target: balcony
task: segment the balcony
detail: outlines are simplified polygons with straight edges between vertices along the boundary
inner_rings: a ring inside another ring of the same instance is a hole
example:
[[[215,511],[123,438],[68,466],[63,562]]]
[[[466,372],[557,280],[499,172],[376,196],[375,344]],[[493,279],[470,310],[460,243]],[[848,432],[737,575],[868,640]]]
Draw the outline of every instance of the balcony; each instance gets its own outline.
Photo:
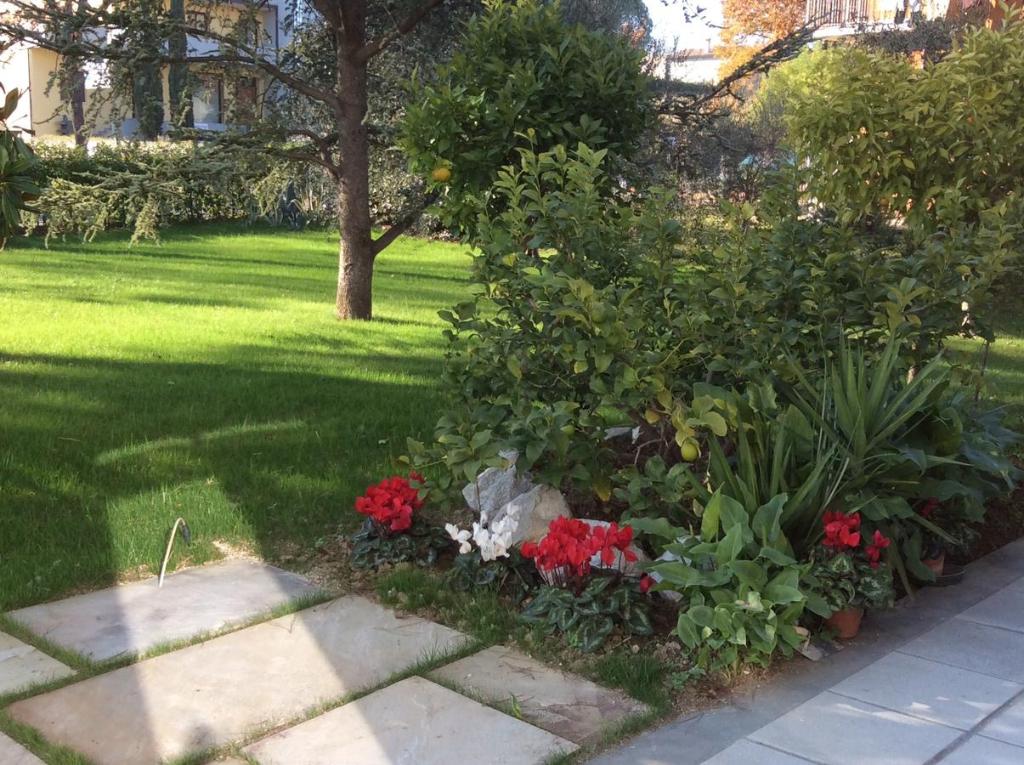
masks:
[[[824,27],[837,27],[848,28],[875,23],[882,20],[874,17],[872,0],[808,0],[806,15],[808,23]]]

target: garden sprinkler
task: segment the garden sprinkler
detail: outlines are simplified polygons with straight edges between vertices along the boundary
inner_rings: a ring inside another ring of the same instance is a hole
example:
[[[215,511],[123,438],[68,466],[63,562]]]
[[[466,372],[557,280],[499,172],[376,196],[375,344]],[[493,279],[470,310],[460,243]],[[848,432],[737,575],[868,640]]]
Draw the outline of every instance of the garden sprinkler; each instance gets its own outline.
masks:
[[[166,569],[176,536],[176,534],[179,530],[185,544],[190,544],[191,540],[191,532],[184,518],[178,517],[175,522],[172,528],[161,567],[158,582],[158,588],[162,588]]]

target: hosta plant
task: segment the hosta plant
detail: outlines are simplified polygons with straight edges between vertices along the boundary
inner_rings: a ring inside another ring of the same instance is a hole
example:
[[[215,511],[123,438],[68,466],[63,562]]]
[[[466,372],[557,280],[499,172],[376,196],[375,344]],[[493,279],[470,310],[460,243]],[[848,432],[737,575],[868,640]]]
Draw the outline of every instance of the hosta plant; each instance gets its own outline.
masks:
[[[386,479],[371,487],[355,503],[356,510],[367,517],[359,531],[352,536],[351,560],[355,567],[375,569],[383,565],[410,561],[425,565],[434,564],[440,551],[450,546],[450,539],[442,530],[428,523],[414,513],[424,505],[418,491],[411,483],[422,484],[423,477],[413,472],[408,478],[397,476]]]
[[[803,639],[797,625],[806,607],[822,608],[800,588],[805,566],[797,561],[779,523],[788,497],[782,493],[750,514],[742,503],[718,490],[703,509],[699,535],[646,520],[633,521],[635,527],[670,540],[664,547],[668,556],[648,566],[658,582],[655,589],[677,591],[682,597],[676,632],[683,644],[695,654],[698,665],[721,671],[731,671],[744,662],[766,665],[776,651],[788,655]]]

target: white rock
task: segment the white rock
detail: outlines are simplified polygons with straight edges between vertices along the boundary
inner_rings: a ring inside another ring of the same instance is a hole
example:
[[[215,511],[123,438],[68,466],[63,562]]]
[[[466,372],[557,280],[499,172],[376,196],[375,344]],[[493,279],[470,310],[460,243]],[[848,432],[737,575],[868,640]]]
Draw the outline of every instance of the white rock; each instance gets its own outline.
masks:
[[[514,498],[500,509],[491,521],[493,526],[506,517],[516,518],[516,525],[511,537],[511,544],[516,545],[526,541],[538,541],[546,535],[550,522],[559,517],[571,517],[572,514],[564,497],[560,491],[550,486],[538,485]]]
[[[529,475],[519,476],[515,464],[519,454],[514,451],[501,451],[500,456],[510,463],[508,468],[488,468],[479,475],[474,482],[466,485],[463,490],[463,496],[469,507],[481,514],[483,521],[494,520],[497,512],[514,498],[530,490],[534,485]]]

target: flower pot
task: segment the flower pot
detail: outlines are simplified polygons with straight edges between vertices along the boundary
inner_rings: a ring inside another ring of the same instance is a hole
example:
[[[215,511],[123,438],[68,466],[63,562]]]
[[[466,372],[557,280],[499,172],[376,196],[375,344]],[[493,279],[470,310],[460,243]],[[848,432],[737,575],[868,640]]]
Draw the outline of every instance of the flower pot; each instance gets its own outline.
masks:
[[[935,574],[936,580],[943,574],[945,561],[945,552],[943,551],[936,557],[924,559],[920,562]]]
[[[826,619],[825,624],[832,630],[836,632],[836,636],[841,639],[849,639],[854,637],[858,634],[864,613],[864,609],[859,607],[850,607],[836,612]]]

